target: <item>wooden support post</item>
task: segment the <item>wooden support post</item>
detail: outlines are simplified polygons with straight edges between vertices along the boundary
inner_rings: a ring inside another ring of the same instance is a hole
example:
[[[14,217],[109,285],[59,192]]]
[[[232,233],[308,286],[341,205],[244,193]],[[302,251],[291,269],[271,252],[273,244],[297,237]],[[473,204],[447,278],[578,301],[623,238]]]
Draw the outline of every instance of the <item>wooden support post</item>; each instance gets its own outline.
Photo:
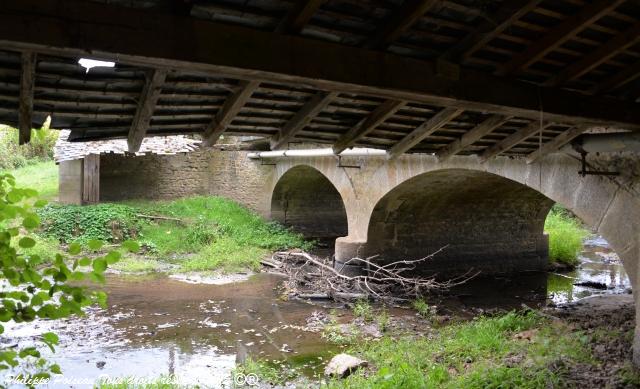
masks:
[[[228,97],[221,109],[217,113],[205,130],[203,144],[205,146],[210,146],[214,145],[225,130],[228,125],[232,122],[234,118],[249,99],[254,91],[258,88],[260,82],[254,81],[241,81],[239,85],[239,89],[235,91],[232,95]]]
[[[22,66],[20,88],[19,111],[19,143],[20,145],[28,143],[30,140],[32,126],[33,104],[34,91],[36,67],[37,57],[35,53],[31,52],[23,52],[21,58]]]
[[[445,108],[411,132],[390,149],[388,153],[388,159],[393,159],[408,151],[427,137],[445,125],[451,120],[460,115],[464,110],[456,108]]]
[[[540,158],[546,155],[557,151],[563,146],[569,142],[589,129],[594,127],[592,126],[588,126],[577,126],[570,129],[560,134],[550,141],[544,144],[543,144],[541,148],[529,154],[526,158],[526,162],[530,164],[534,162]]]
[[[94,154],[86,155],[83,162],[83,190],[82,199],[84,204],[95,204],[99,202],[100,186],[100,155]]]
[[[594,69],[620,52],[633,45],[640,40],[640,21],[636,23],[623,32],[615,36],[592,52],[573,63],[557,74],[544,85],[549,86],[557,86],[569,81],[579,78],[583,75]]]
[[[276,32],[283,33],[296,34],[300,33],[306,24],[307,24],[314,14],[326,0],[297,0],[295,4],[287,15],[277,27]]]
[[[466,148],[494,130],[501,126],[511,118],[499,115],[492,115],[474,128],[463,134],[461,138],[452,142],[436,153],[436,156],[443,161],[448,159]]]
[[[516,55],[506,64],[499,70],[499,74],[504,75],[516,73],[536,62],[572,38],[587,26],[593,23],[625,2],[627,0],[597,0],[592,3],[587,5],[574,15],[570,16],[550,30],[546,35],[537,40],[524,51]]]
[[[152,70],[148,75],[139,100],[137,110],[132,122],[129,132],[127,141],[128,145],[128,151],[134,153],[138,151],[146,134],[150,124],[151,119],[167,74],[166,70]]]
[[[406,0],[391,17],[387,23],[379,29],[377,33],[368,41],[363,45],[367,48],[385,49],[405,31],[411,27],[415,22],[432,8],[435,4],[439,3],[439,0]]]
[[[297,133],[306,127],[311,120],[315,117],[324,109],[338,96],[338,92],[320,92],[315,95],[289,120],[281,131],[272,138],[271,143],[271,150],[277,150],[286,147],[289,142],[294,138]]]
[[[353,146],[353,144],[364,137],[391,116],[406,103],[404,101],[396,100],[387,100],[379,106],[368,116],[361,121],[340,137],[333,146],[333,150],[335,154],[339,154],[346,149]]]

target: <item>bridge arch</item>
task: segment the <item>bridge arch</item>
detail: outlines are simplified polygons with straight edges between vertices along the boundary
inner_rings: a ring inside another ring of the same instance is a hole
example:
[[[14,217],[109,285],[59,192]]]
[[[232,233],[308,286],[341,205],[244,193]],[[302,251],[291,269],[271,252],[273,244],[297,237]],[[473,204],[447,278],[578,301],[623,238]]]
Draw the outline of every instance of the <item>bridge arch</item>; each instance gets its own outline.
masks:
[[[279,176],[271,193],[270,210],[271,218],[286,226],[292,227],[297,231],[310,238],[334,238],[348,234],[348,222],[346,210],[341,194],[331,181],[321,172],[317,169],[308,165],[302,164],[292,167]]]
[[[419,174],[400,183],[384,195],[374,207],[370,217],[366,249],[367,255],[379,255],[381,261],[422,258],[444,247],[440,253],[426,263],[423,269],[441,274],[459,273],[474,269],[486,271],[539,270],[545,268],[548,260],[548,241],[543,232],[545,218],[554,202],[528,186],[494,174],[476,170],[454,168],[431,171]]]

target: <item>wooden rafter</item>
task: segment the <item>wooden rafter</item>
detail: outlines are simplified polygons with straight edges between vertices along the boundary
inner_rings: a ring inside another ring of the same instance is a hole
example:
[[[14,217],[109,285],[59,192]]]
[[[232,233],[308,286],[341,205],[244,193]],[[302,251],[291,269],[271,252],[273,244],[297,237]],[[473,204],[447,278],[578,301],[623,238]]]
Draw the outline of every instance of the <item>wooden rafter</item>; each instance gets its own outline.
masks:
[[[374,36],[363,45],[367,48],[385,49],[405,31],[411,27],[415,22],[432,8],[440,0],[407,0],[398,8],[397,12],[393,13],[386,24],[382,26]]]
[[[640,76],[640,60],[633,64],[616,73],[616,74],[609,78],[599,83],[592,91],[594,94],[605,93],[614,90],[634,80]]]
[[[445,160],[460,152],[480,139],[484,136],[490,133],[501,126],[511,118],[500,115],[492,115],[472,129],[465,133],[463,135],[460,139],[458,139],[446,146],[441,150],[436,153],[437,157],[441,160]]]
[[[127,141],[128,147],[128,151],[134,153],[138,151],[146,134],[165,80],[167,73],[165,70],[151,70],[148,75],[138,102],[138,106],[129,131]]]
[[[362,120],[339,138],[333,146],[333,150],[335,154],[339,154],[346,149],[353,146],[358,140],[363,138],[396,112],[406,103],[398,100],[386,100],[373,111],[372,113]]]
[[[272,138],[271,143],[271,149],[274,150],[280,149],[286,146],[296,135],[300,131],[306,127],[310,121],[320,113],[324,109],[337,97],[338,93],[336,92],[318,92],[289,120],[279,133]]]
[[[542,127],[539,121],[534,121],[497,143],[489,147],[479,155],[480,161],[485,162],[499,155],[500,154],[509,150],[519,143],[523,141],[551,125],[552,123],[542,123]]]
[[[640,40],[640,21],[636,23],[623,32],[616,35],[604,44],[600,46],[595,50],[570,65],[544,84],[548,86],[556,86],[575,79],[579,78],[597,67],[622,51],[633,45]]]
[[[531,153],[526,157],[526,162],[530,164],[536,161],[542,157],[546,155],[557,151],[563,146],[589,129],[594,127],[592,126],[585,125],[583,126],[578,126],[571,128],[567,131],[563,132],[550,141],[542,145],[542,147]]]
[[[278,26],[276,31],[280,33],[298,34],[310,20],[315,12],[319,9],[321,5],[328,0],[297,0],[291,10]]]
[[[21,58],[21,75],[20,88],[19,111],[19,144],[21,145],[29,142],[31,134],[33,110],[33,104],[36,68],[36,63],[37,57],[35,53],[31,52],[23,52]]]
[[[456,80],[438,77],[434,61],[422,60],[341,45],[293,35],[279,35],[249,28],[159,13],[150,19],[147,11],[77,0],[52,3],[35,0],[22,0],[18,2],[8,2],[0,15],[0,48],[17,50],[31,49],[42,53],[66,56],[99,56],[105,59],[112,58],[123,64],[154,67],[160,66],[186,71],[212,74],[221,77],[294,85],[304,85],[314,89],[367,95],[387,99],[396,99],[442,107],[447,106],[467,110],[537,119],[539,115],[540,99],[544,102],[546,120],[576,125],[588,123],[633,129],[640,127],[640,111],[637,103],[606,99],[554,88],[540,88],[531,84],[488,75],[482,71],[463,69]],[[25,28],[25,24],[38,25],[38,29]],[[57,31],[62,33],[50,34],[41,31]]]
[[[596,0],[594,3],[588,4],[577,13],[568,17],[549,31],[541,38],[536,41],[522,52],[514,56],[509,62],[502,66],[498,73],[503,75],[516,73],[536,62],[572,38],[587,26],[601,18],[615,9],[626,0]]]
[[[216,114],[205,130],[203,138],[203,146],[211,146],[215,144],[219,138],[241,109],[250,98],[253,93],[259,86],[259,82],[255,81],[241,81],[237,90],[229,96],[220,110]]]
[[[471,32],[460,42],[445,53],[442,58],[450,61],[459,62],[464,62],[477,51],[503,32],[511,26],[516,21],[534,9],[543,0],[510,0],[504,2],[504,5],[494,12],[491,19],[481,21],[477,28]]]
[[[388,153],[388,158],[393,159],[408,151],[434,132],[441,128],[453,119],[461,114],[465,110],[454,108],[446,108],[441,111],[412,131],[390,149]]]

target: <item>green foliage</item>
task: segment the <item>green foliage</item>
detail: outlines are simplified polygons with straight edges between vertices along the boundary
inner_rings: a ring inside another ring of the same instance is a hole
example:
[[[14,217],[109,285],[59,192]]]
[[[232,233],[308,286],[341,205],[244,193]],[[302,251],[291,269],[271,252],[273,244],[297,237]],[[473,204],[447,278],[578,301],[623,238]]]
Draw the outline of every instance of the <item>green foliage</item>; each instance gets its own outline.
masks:
[[[288,381],[296,377],[294,370],[282,366],[278,366],[272,363],[268,363],[264,361],[248,358],[245,362],[237,366],[232,372],[232,377],[238,374],[248,375],[253,374],[258,378],[260,384],[268,384],[272,386],[284,385]],[[240,386],[234,385],[235,388]],[[235,380],[232,380],[235,385]]]
[[[378,327],[381,332],[384,332],[388,329],[389,325],[390,317],[385,305],[383,307],[380,311],[377,317],[377,321]]]
[[[0,126],[0,170],[15,169],[39,162],[45,161],[49,161],[53,159],[53,148],[57,139],[58,135],[57,131],[48,129],[48,123],[45,123],[42,129],[31,131],[31,141],[24,145],[18,145],[18,130],[14,128],[6,126]]]
[[[432,338],[416,338],[408,335],[397,338],[386,337],[379,341],[355,344],[349,352],[358,354],[377,368],[374,374],[361,370],[343,380],[331,380],[326,387],[330,389],[344,388],[348,389],[373,388],[377,389],[408,388],[542,388],[563,386],[563,371],[549,369],[550,365],[559,358],[583,363],[590,361],[588,347],[580,333],[573,331],[566,326],[550,322],[533,312],[523,313],[511,312],[497,317],[481,317],[471,321],[444,327]],[[513,356],[520,356],[520,363],[512,367],[505,366],[505,359]],[[532,329],[531,339],[520,339],[514,335]]]
[[[48,161],[44,162],[36,162],[27,166],[8,171],[6,172],[15,177],[17,185],[22,187],[37,188],[39,197],[48,200],[56,199],[58,194],[58,168],[53,161]]]
[[[324,327],[321,335],[323,339],[327,340],[329,342],[338,345],[345,345],[353,343],[356,339],[359,332],[353,327],[349,328],[338,323],[336,316],[335,311],[331,310],[329,314],[329,322]]]
[[[353,314],[357,317],[362,318],[365,322],[369,322],[373,321],[373,310],[368,300],[364,299],[360,299],[355,302],[353,309]]]
[[[47,237],[58,239],[60,242],[67,243],[74,241],[83,242],[88,242],[92,240],[98,240],[108,242],[120,242],[136,236],[139,225],[135,209],[126,205],[106,203],[88,206],[62,205],[48,205],[37,212],[42,219],[41,234]]]
[[[3,281],[0,291],[0,322],[28,322],[37,319],[58,319],[83,314],[83,307],[93,304],[106,305],[106,294],[98,290],[89,291],[84,286],[78,286],[78,281],[104,282],[104,272],[109,264],[116,263],[121,254],[114,252],[94,258],[85,257],[70,259],[60,254],[47,258],[43,257],[36,249],[38,241],[30,235],[40,226],[40,217],[36,212],[37,208],[42,207],[45,203],[36,199],[37,194],[35,190],[17,188],[13,176],[0,174],[0,277]],[[5,348],[0,349],[0,370],[19,369],[24,366],[35,367],[36,372],[20,372],[17,378],[32,379],[40,379],[49,377],[51,373],[60,374],[59,366],[47,363],[37,348],[33,346],[21,349]],[[58,342],[58,337],[52,333],[44,333],[40,340],[53,351]],[[69,248],[70,254],[74,255],[78,248],[72,244]],[[0,324],[0,334],[5,328]]]
[[[424,299],[420,298],[418,298],[412,302],[412,307],[416,310],[419,315],[425,318],[429,319],[436,315],[436,308],[433,306],[428,305]]]
[[[583,240],[590,234],[576,218],[563,208],[555,206],[546,218],[544,230],[549,234],[549,255],[551,260],[573,266],[577,264],[578,260],[578,254],[582,248]]]

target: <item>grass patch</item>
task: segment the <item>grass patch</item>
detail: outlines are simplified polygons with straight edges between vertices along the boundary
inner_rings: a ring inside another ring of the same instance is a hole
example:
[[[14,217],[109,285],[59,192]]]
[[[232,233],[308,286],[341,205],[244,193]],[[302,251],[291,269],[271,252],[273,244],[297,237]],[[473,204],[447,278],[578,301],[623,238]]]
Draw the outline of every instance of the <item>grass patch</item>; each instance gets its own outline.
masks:
[[[585,339],[560,323],[552,323],[533,312],[523,313],[512,312],[498,317],[481,317],[471,321],[442,328],[432,340],[405,336],[398,338],[385,337],[380,341],[356,344],[352,352],[369,361],[376,369],[375,373],[366,376],[362,370],[344,380],[333,380],[328,383],[327,388],[432,388],[507,388],[511,387],[530,388],[561,387],[563,380],[563,370],[551,368],[558,359],[586,362],[591,360]],[[523,334],[528,331],[529,335],[521,339],[515,334]],[[508,365],[507,360],[517,361]]]
[[[3,172],[13,175],[16,180],[16,186],[24,188],[33,188],[37,190],[41,198],[50,201],[57,200],[58,194],[58,168],[53,161],[47,161],[43,162],[37,162],[23,167]]]
[[[574,266],[578,263],[578,255],[582,248],[583,240],[589,235],[589,231],[585,229],[581,223],[567,211],[560,207],[554,206],[546,219],[544,229],[549,235],[549,252],[550,260]]]
[[[142,258],[137,256],[127,255],[123,255],[119,261],[115,263],[110,266],[112,269],[129,273],[150,272],[159,270],[162,268],[162,264],[158,260],[149,258]]]
[[[297,247],[309,248],[310,243],[304,241],[301,235],[292,233],[280,225],[267,222],[254,213],[234,202],[220,197],[207,197],[203,196],[163,202],[131,202],[123,204],[107,203],[85,206],[51,204],[38,211],[43,223],[39,235],[62,243],[85,242],[94,239],[112,243],[117,243],[127,239],[137,239],[150,256],[157,260],[169,260],[179,265],[179,271],[198,271],[219,270],[231,272],[247,269],[256,270],[260,265],[260,259],[273,250]],[[119,270],[139,272],[157,269],[160,264],[156,261],[129,259],[124,260],[116,266]],[[179,219],[180,221],[142,218],[141,214]]]

